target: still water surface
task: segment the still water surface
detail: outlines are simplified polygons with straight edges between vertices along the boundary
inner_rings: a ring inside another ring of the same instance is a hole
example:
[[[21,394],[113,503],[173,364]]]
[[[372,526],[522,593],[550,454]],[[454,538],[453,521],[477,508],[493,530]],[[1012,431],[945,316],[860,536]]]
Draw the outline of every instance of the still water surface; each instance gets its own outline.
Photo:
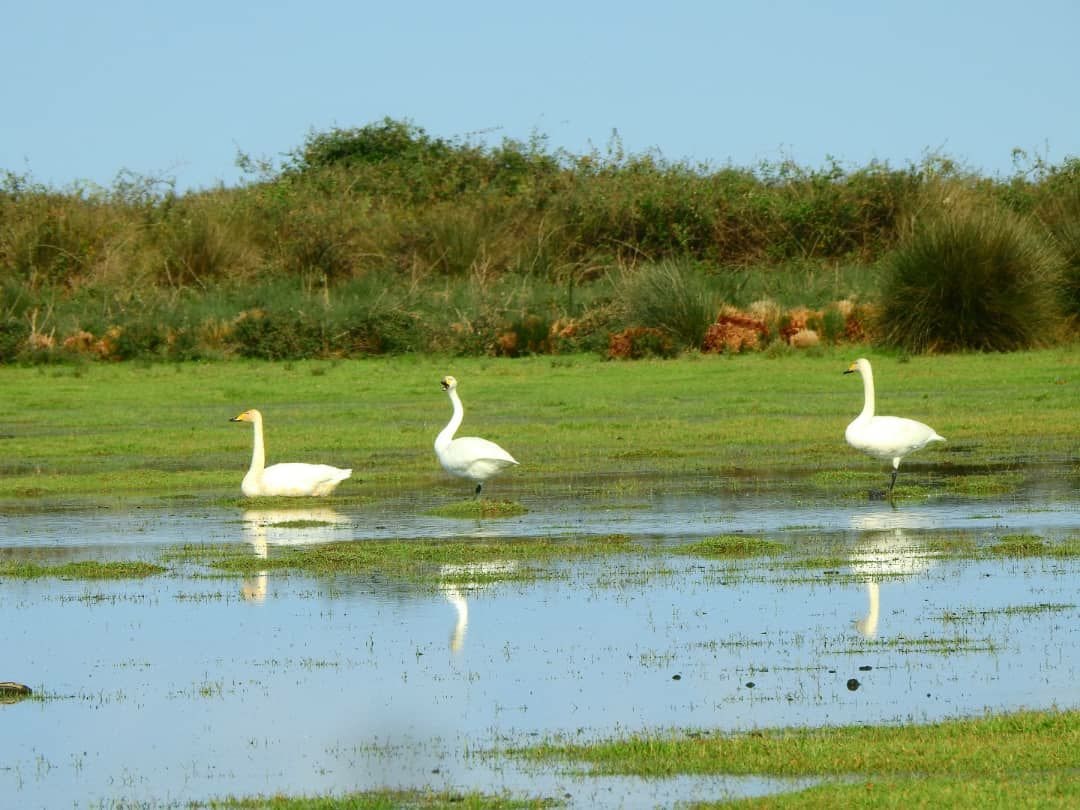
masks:
[[[584,536],[618,532],[676,547],[712,534],[754,531],[811,553],[816,542],[845,550],[844,569],[795,568],[775,558],[734,563],[674,554],[628,555],[561,565],[557,577],[529,583],[489,582],[518,564],[510,558],[482,571],[447,569],[447,582],[433,591],[375,577],[321,579],[275,573],[239,579],[186,569],[135,583],[0,579],[0,609],[4,617],[0,679],[25,682],[50,698],[0,707],[5,753],[0,769],[0,807],[99,806],[122,801],[166,805],[227,795],[327,793],[386,787],[432,787],[559,797],[576,806],[636,807],[764,792],[791,784],[760,779],[597,780],[553,768],[527,769],[485,751],[562,735],[579,741],[655,728],[736,730],[801,725],[924,721],[1014,709],[1080,706],[1080,599],[1076,559],[946,560],[933,553],[930,540],[959,535],[986,546],[1007,533],[1037,533],[1053,543],[1080,533],[1080,498],[1069,488],[999,501],[951,499],[897,505],[856,501],[812,505],[770,496],[650,495],[611,499],[603,509],[570,500],[522,501],[531,511],[522,517],[478,522],[443,519],[421,514],[440,499],[379,507],[248,510],[222,507],[0,515],[0,556],[61,562],[74,559],[153,559],[180,543],[238,543],[265,557],[276,545],[385,537]],[[309,529],[285,529],[276,524],[301,518],[320,522]]]

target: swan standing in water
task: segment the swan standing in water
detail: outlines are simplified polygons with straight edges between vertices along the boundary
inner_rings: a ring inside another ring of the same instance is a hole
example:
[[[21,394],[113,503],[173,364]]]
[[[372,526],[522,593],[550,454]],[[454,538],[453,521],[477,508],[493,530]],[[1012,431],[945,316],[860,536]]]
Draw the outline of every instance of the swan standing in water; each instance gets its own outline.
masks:
[[[434,443],[435,452],[443,468],[450,474],[476,482],[475,494],[478,498],[485,480],[518,463],[508,452],[493,442],[477,437],[453,438],[463,419],[463,406],[457,391],[457,380],[452,376],[446,376],[441,381],[441,387],[447,392],[453,407],[453,414],[447,425],[437,436]]]
[[[877,458],[891,460],[893,469],[888,493],[891,497],[898,473],[899,464],[903,457],[933,442],[947,441],[927,425],[914,420],[900,417],[875,415],[875,391],[871,366],[868,360],[861,358],[852,363],[844,373],[858,372],[862,376],[864,387],[864,408],[857,418],[848,425],[845,434],[846,441],[853,447]]]
[[[353,470],[338,468],[323,464],[293,463],[278,463],[266,468],[263,432],[263,417],[259,410],[249,409],[229,421],[253,423],[254,432],[254,445],[251,465],[242,482],[241,489],[244,495],[249,497],[264,496],[324,496],[333,491],[340,482],[350,477]]]

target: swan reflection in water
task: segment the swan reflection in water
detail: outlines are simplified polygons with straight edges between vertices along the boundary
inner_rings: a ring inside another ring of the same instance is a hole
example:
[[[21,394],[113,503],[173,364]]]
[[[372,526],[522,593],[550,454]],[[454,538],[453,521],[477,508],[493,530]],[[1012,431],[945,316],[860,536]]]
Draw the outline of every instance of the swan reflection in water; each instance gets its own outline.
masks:
[[[469,618],[469,607],[467,597],[485,589],[501,579],[514,574],[518,568],[518,562],[515,560],[474,563],[441,565],[439,572],[440,576],[439,590],[456,610],[456,622],[450,636],[449,648],[455,655],[463,649]]]
[[[868,612],[855,622],[856,631],[867,640],[877,638],[880,616],[880,580],[901,579],[924,573],[932,566],[939,553],[929,549],[917,540],[905,534],[905,529],[922,528],[921,524],[930,525],[925,519],[890,511],[855,516],[852,521],[853,528],[863,531],[850,558],[850,567],[853,574],[865,580],[868,599]]]
[[[257,558],[264,559],[268,557],[270,546],[292,546],[322,544],[346,539],[341,530],[349,525],[348,519],[331,508],[277,509],[255,509],[245,510],[242,517],[244,539],[251,544]],[[262,602],[266,597],[268,582],[268,572],[264,570],[244,579],[241,590],[244,600]]]

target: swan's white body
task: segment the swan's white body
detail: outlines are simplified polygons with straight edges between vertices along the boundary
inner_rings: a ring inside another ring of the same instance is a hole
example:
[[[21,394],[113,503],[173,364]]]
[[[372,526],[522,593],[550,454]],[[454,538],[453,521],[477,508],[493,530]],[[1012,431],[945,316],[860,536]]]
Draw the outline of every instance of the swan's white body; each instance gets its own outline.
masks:
[[[857,372],[861,374],[864,386],[864,406],[862,412],[846,427],[845,438],[852,447],[878,458],[891,461],[893,469],[889,492],[894,487],[901,458],[924,447],[930,443],[946,440],[930,427],[918,421],[900,417],[875,415],[875,391],[871,366],[868,360],[861,358],[851,364],[845,373]]]
[[[457,391],[457,380],[451,376],[445,376],[441,382],[442,388],[448,393],[453,409],[453,414],[447,425],[437,436],[434,443],[435,452],[443,468],[450,474],[476,482],[476,495],[480,494],[483,482],[507,468],[518,464],[511,454],[492,441],[476,437],[453,438],[463,420],[463,406]]]
[[[242,493],[247,497],[266,496],[323,496],[329,494],[343,481],[351,476],[352,470],[338,468],[330,465],[301,463],[278,463],[266,468],[263,429],[263,417],[257,409],[249,409],[229,421],[250,422],[254,429],[254,445],[251,465],[241,484]]]

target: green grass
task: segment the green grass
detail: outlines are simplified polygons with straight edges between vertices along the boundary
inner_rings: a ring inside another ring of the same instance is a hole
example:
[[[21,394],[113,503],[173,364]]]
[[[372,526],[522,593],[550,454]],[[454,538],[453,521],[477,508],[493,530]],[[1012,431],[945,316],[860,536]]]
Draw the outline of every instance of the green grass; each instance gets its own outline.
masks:
[[[982,797],[1001,808],[1008,799],[1030,796],[1023,806],[1035,806],[1041,797],[1063,805],[1080,800],[1080,711],[1019,712],[1019,713],[920,725],[768,730],[729,735],[700,732],[640,735],[588,744],[553,742],[509,752],[528,761],[578,763],[590,766],[590,773],[661,777],[680,775],[750,775],[822,778],[826,784],[785,796],[747,801],[746,806],[775,802],[784,807],[848,806],[848,799],[860,806],[933,806],[984,806],[981,802],[968,803],[968,797]],[[895,798],[906,797],[910,803],[897,803],[884,788],[896,788]]]
[[[758,810],[833,810],[838,807],[871,810],[890,808],[901,810],[914,807],[931,808],[976,808],[992,810],[1075,808],[1080,802],[1080,779],[1069,773],[1038,773],[1030,775],[954,779],[945,777],[860,779],[840,784],[831,783],[794,793],[744,799],[727,802],[693,804],[693,808],[754,808]]]
[[[472,499],[451,503],[436,507],[428,511],[428,514],[441,517],[469,519],[507,517],[517,516],[529,512],[524,506],[517,502],[482,499]]]
[[[739,558],[776,555],[784,549],[783,544],[768,540],[760,536],[739,534],[728,534],[709,537],[679,549],[682,552],[698,556],[717,558]]]
[[[112,561],[108,562],[88,561],[71,562],[53,566],[40,565],[32,562],[8,560],[0,562],[0,578],[6,577],[24,579],[55,578],[77,580],[98,580],[137,579],[164,573],[167,569],[159,565],[140,561]]]
[[[211,810],[452,810],[521,810],[559,806],[559,802],[545,798],[518,799],[507,796],[491,796],[475,793],[382,790],[321,797],[288,797],[284,796],[228,798],[205,802],[192,802],[188,806],[192,808],[207,808]]]
[[[34,694],[30,687],[20,683],[11,681],[4,681],[0,683],[0,704],[10,704],[19,702],[34,697]]]
[[[1014,534],[1001,536],[988,550],[991,555],[1006,557],[1073,557],[1080,556],[1080,537],[1072,537],[1061,543],[1050,543],[1040,536],[1028,534]]]
[[[546,575],[541,567],[562,560],[640,552],[640,548],[623,534],[575,539],[534,538],[479,540],[370,540],[337,542],[324,545],[274,548],[268,558],[254,557],[247,548],[230,545],[187,545],[173,550],[165,556],[168,563],[202,565],[225,573],[245,575],[268,571],[279,571],[318,576],[351,575],[375,573],[420,584],[436,585],[445,582],[531,581]]]
[[[466,410],[462,433],[497,440],[522,462],[491,485],[498,496],[520,501],[555,491],[592,496],[631,485],[658,490],[792,491],[810,499],[865,498],[866,488],[886,484],[886,466],[847,447],[842,431],[862,406],[862,390],[842,375],[851,355],[829,350],[816,355],[690,356],[672,361],[605,362],[591,355],[497,359],[403,357],[358,361],[192,363],[143,367],[128,364],[0,369],[0,509],[165,502],[179,498],[240,503],[239,484],[250,460],[251,434],[227,421],[242,408],[259,407],[265,414],[268,461],[310,461],[354,468],[354,476],[335,491],[335,502],[370,502],[415,491],[449,502],[460,500],[460,482],[441,471],[430,445],[451,414],[437,381],[447,372],[457,375]],[[1075,390],[1080,383],[1080,351],[1073,347],[1012,354],[945,356],[906,361],[873,353],[880,411],[924,420],[949,440],[904,459],[895,497],[923,497],[973,483],[971,497],[1013,490],[1026,480],[1025,470],[1076,476]],[[1001,487],[984,485],[986,475],[1000,475]]]

